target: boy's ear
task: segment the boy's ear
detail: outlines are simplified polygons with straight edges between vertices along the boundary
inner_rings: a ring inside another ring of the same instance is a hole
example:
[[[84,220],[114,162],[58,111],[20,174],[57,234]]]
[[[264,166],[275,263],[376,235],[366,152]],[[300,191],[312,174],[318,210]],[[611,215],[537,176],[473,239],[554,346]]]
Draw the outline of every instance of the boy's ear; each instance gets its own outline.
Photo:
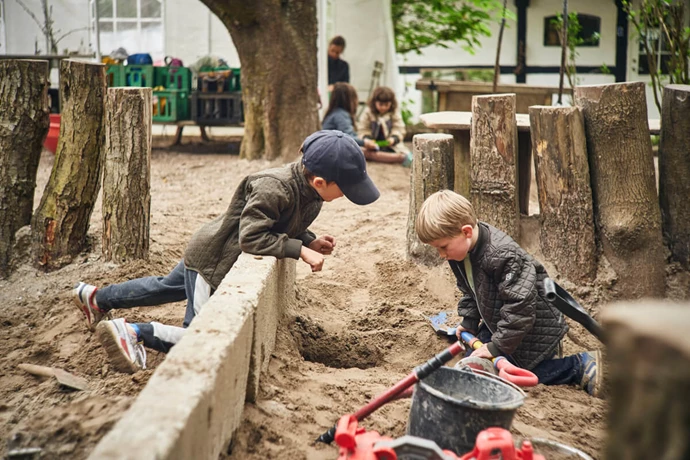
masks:
[[[324,178],[317,176],[315,176],[312,180],[311,182],[313,187],[318,188],[322,188],[326,186],[327,186],[327,182]]]
[[[468,224],[461,227],[461,231],[466,238],[472,238],[473,234],[473,226]]]

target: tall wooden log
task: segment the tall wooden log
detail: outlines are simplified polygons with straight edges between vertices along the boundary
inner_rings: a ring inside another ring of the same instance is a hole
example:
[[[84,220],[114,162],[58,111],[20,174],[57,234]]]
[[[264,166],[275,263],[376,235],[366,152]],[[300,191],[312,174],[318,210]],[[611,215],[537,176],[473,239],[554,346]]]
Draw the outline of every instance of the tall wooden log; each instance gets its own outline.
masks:
[[[102,251],[105,260],[121,263],[135,259],[147,259],[149,247],[150,203],[150,168],[152,112],[152,90],[148,88],[110,88],[107,93],[105,108],[105,157],[103,183],[103,220]]]
[[[52,173],[32,222],[33,258],[38,267],[48,270],[58,268],[70,262],[85,246],[89,222],[100,187],[102,163],[104,98],[106,89],[105,66],[63,59],[60,66],[60,103],[62,110],[60,136]]]
[[[607,336],[607,371],[609,387],[609,434],[604,457],[609,460],[644,460],[651,459],[682,460],[690,458],[690,406],[688,400],[690,393],[690,335],[687,328],[690,323],[690,304],[672,305],[647,301],[642,303],[610,306],[605,309],[601,317]]]
[[[663,232],[666,243],[670,248],[673,259],[681,263],[685,269],[690,269],[690,206],[688,206],[688,197],[690,197],[690,166],[690,85],[669,85],[664,88],[662,103],[661,128],[659,150],[659,191]]]
[[[592,206],[592,196],[582,109],[572,107],[532,106],[529,110],[532,142],[535,159],[535,169],[539,200],[541,225],[540,236],[540,245],[545,258],[554,264],[558,272],[572,282],[580,284],[593,281],[597,271],[597,259]]]
[[[413,157],[411,176],[410,199],[407,229],[407,254],[410,259],[416,262],[432,266],[444,262],[439,256],[436,249],[431,246],[423,244],[417,236],[415,228],[415,221],[421,206],[427,197],[440,190],[453,190],[454,178],[454,141],[452,136],[447,134],[418,134],[413,137]]]
[[[602,245],[603,253],[618,277],[614,286],[615,294],[621,298],[662,297],[665,291],[665,261],[662,242],[660,210],[656,190],[654,167],[648,124],[644,82],[592,86],[575,87],[576,105],[583,107],[595,213],[596,230]]]
[[[10,268],[11,253],[16,231],[21,227],[29,224],[32,216],[37,170],[42,149],[42,144],[49,128],[48,62],[29,60],[0,60],[0,277],[8,276]]]
[[[516,94],[499,95],[477,96],[472,97],[472,119],[470,152],[471,158],[471,201],[480,220],[487,222],[502,230],[517,241],[519,237],[519,216],[517,166],[517,151]]]

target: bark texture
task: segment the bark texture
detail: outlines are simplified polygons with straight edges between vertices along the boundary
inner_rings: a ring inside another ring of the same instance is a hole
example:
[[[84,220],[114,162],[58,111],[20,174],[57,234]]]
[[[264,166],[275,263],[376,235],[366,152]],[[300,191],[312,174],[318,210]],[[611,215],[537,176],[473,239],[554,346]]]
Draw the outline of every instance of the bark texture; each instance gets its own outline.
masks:
[[[152,88],[110,88],[107,93],[105,108],[105,156],[103,182],[103,220],[102,251],[105,260],[120,263],[136,259],[148,259],[150,219],[150,171],[152,108]]]
[[[608,307],[602,314],[602,321],[607,333],[607,359],[610,410],[609,415],[609,433],[605,455],[606,460],[641,460],[654,459],[677,460],[690,458],[690,405],[687,400],[690,393],[690,336],[686,328],[690,321],[690,304],[672,305],[661,303],[646,302],[636,305],[617,305]]]
[[[106,89],[105,66],[63,59],[60,65],[60,99],[62,111],[60,134],[53,169],[39,206],[32,220],[33,258],[38,267],[47,270],[55,269],[71,262],[74,257],[85,248],[89,222],[100,187],[102,162],[104,97]]]
[[[0,60],[0,278],[9,275],[12,248],[15,238],[15,233],[20,227],[30,224],[32,214],[37,170],[42,149],[42,144],[49,128],[48,61],[16,60]]]
[[[470,153],[471,157],[471,200],[478,218],[504,231],[517,241],[519,237],[519,217],[517,179],[517,131],[515,106],[516,98],[515,93],[506,95],[474,96],[472,100],[472,119]]]
[[[416,217],[425,199],[439,190],[452,190],[454,181],[454,141],[452,136],[447,134],[418,134],[413,137],[413,157],[411,176],[410,199],[409,212],[407,228],[407,253],[409,258],[415,262],[433,266],[443,262],[435,248],[422,243],[417,236],[415,228]]]
[[[665,290],[665,260],[663,250],[659,204],[656,191],[654,165],[648,124],[644,82],[575,87],[575,103],[582,108],[584,113],[597,233],[602,245],[603,254],[616,272],[617,280],[613,288],[618,296],[624,298],[663,297]]]
[[[251,2],[236,0],[202,0],[219,18],[227,28],[237,49],[241,64],[241,79],[245,119],[244,134],[240,154],[242,158],[254,159],[258,158],[273,159],[281,157],[287,161],[296,158],[303,140],[320,127],[318,108],[317,75],[317,25],[315,0],[258,0]]]
[[[574,107],[533,106],[529,108],[531,136],[535,159],[535,169],[541,219],[540,244],[545,258],[554,264],[559,273],[571,281],[579,284],[591,282],[596,277],[597,259],[592,203],[592,196],[583,117],[581,109]]]
[[[671,251],[673,259],[681,263],[685,269],[690,269],[690,206],[688,206],[688,197],[690,197],[690,166],[690,85],[669,85],[664,88],[662,103],[661,130],[659,149],[659,191],[663,230],[665,241]]]

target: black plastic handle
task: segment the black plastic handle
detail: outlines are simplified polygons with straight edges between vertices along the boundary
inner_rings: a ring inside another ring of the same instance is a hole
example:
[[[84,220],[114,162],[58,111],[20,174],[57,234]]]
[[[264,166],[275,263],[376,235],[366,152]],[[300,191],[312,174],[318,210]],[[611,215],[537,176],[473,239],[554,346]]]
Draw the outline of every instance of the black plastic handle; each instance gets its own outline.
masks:
[[[566,291],[550,278],[545,278],[544,285],[546,299],[550,302],[560,311],[565,315],[579,323],[599,340],[604,343],[604,333],[600,324],[590,316],[588,312]]]

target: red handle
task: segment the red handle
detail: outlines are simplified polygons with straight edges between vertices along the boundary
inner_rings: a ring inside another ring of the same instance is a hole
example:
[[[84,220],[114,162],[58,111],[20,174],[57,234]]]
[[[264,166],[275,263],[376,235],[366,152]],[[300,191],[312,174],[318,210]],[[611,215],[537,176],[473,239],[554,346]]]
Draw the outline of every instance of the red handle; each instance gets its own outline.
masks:
[[[494,362],[495,366],[499,371],[499,376],[521,387],[532,387],[538,385],[538,377],[530,371],[516,366],[503,357],[497,357]]]

